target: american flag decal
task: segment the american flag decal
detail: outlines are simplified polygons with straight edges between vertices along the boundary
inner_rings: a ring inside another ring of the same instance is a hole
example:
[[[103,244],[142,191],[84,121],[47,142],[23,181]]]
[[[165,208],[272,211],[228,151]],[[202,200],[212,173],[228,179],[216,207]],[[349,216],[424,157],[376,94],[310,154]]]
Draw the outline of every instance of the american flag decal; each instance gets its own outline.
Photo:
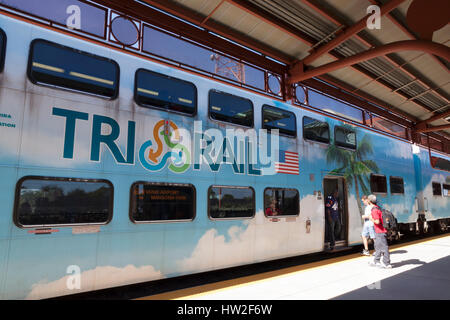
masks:
[[[280,150],[279,158],[280,162],[276,162],[275,165],[276,172],[279,173],[290,174],[299,175],[299,157],[298,153],[295,152],[285,151]]]

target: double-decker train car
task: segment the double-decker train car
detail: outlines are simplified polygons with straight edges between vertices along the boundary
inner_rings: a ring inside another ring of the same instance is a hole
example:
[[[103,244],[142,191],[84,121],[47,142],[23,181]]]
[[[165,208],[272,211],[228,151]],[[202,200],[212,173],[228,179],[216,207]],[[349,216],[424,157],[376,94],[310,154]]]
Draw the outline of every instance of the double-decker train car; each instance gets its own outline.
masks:
[[[385,134],[348,123],[333,117],[172,67],[10,17],[0,15],[2,69],[0,78],[0,299],[39,299],[89,291],[323,251],[328,247],[324,200],[337,189],[341,226],[336,245],[352,246],[361,244],[362,218],[361,195],[374,192],[383,206],[393,212],[402,232],[447,227],[450,215],[448,157]],[[317,91],[316,97],[322,103],[329,101]]]

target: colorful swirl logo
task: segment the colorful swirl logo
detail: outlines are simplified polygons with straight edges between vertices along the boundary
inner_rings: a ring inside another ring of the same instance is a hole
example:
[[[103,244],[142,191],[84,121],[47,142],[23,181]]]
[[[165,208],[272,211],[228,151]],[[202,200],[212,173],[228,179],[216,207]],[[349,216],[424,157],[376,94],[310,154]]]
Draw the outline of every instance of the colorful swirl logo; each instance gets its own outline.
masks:
[[[139,151],[139,160],[144,168],[151,171],[159,171],[165,167],[170,158],[169,170],[175,173],[184,173],[190,166],[190,153],[187,147],[179,143],[173,143],[170,138],[175,133],[175,140],[179,141],[180,137],[178,128],[174,122],[170,121],[160,120],[155,126],[153,130],[153,136],[157,147],[156,151],[150,147],[154,146],[151,139],[142,144]],[[164,148],[163,141],[165,142],[169,149],[163,156],[159,159],[163,152]],[[169,132],[169,127],[173,130]],[[162,142],[161,135],[163,138]]]

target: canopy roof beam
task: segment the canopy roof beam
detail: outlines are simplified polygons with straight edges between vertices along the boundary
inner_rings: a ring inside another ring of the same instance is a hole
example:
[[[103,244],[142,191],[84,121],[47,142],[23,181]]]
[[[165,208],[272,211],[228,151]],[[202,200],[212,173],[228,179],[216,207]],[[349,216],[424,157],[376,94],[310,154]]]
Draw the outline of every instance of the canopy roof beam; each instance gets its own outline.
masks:
[[[300,61],[304,65],[308,65],[315,61],[323,55],[329,52],[350,38],[366,28],[367,24],[367,18],[372,14],[367,14],[355,24],[347,28],[335,38],[327,43],[323,45],[316,50],[312,53]],[[392,0],[380,7],[380,17],[388,13],[396,8],[406,0]]]
[[[391,53],[405,51],[422,51],[437,55],[450,62],[450,50],[447,46],[429,41],[417,40],[407,40],[405,41],[401,41],[395,42],[372,49],[366,51],[334,62],[329,63],[313,69],[302,72],[302,70],[298,68],[291,70],[291,76],[287,81],[291,84],[315,77],[346,67],[365,61],[384,55]]]

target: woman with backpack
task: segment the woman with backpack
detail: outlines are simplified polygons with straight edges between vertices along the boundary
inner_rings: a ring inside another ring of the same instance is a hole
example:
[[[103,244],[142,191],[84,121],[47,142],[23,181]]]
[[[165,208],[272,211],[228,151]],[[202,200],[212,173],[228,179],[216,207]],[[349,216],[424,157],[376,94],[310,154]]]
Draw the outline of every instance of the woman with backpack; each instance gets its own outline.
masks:
[[[372,194],[368,196],[369,202],[373,205],[372,207],[370,219],[374,224],[375,234],[375,244],[374,242],[375,250],[375,254],[374,261],[369,264],[372,266],[376,266],[381,267],[387,269],[391,269],[389,249],[388,245],[387,236],[387,230],[384,228],[383,223],[382,211],[377,204],[377,200],[375,195]],[[381,256],[383,256],[383,260],[381,262]]]

